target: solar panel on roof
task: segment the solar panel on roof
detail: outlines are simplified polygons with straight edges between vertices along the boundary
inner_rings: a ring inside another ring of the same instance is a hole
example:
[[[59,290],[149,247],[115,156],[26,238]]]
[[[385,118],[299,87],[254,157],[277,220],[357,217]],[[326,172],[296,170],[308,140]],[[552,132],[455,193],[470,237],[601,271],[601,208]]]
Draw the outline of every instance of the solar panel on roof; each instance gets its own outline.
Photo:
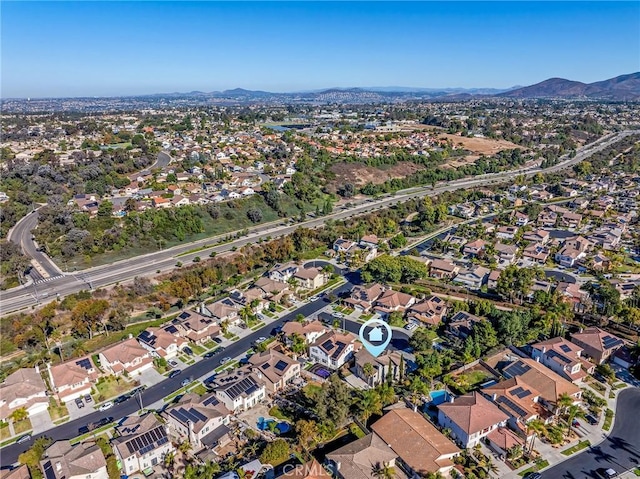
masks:
[[[563,343],[560,347],[560,348],[563,352],[568,353],[572,350],[571,349],[568,345],[564,344]]]
[[[192,408],[190,409],[189,410],[189,414],[190,413],[194,416],[200,421],[205,421],[207,420],[206,416],[205,416],[197,410]]]
[[[530,370],[531,367],[527,364],[521,361],[517,361],[507,367],[508,373],[509,375],[514,376],[518,376],[523,374]]]
[[[517,395],[520,399],[522,399],[532,394],[530,390],[523,390],[522,392]]]
[[[215,405],[219,404],[219,402],[215,396],[211,396],[202,403],[207,406],[210,405]]]
[[[511,400],[503,396],[497,399],[499,403],[502,403],[512,410],[518,414],[523,417],[527,415],[526,411],[525,411]]]
[[[512,394],[517,396],[519,394],[523,392],[523,388],[522,387],[518,387],[512,391]]]
[[[334,344],[333,343],[331,340],[327,340],[326,342],[322,344],[322,348],[328,351],[330,351],[334,348]]]
[[[605,349],[609,349],[620,344],[622,344],[622,340],[619,340],[621,339],[610,336],[605,336],[602,341],[603,341],[603,345]]]
[[[270,364],[268,363],[264,363],[261,367],[261,369],[266,370],[270,368]]]
[[[284,360],[280,360],[276,363],[275,368],[280,371],[284,371],[285,370],[287,366],[287,362],[283,361]]]
[[[85,358],[76,362],[77,365],[83,368],[88,370],[91,369],[91,364],[89,360],[90,359]]]

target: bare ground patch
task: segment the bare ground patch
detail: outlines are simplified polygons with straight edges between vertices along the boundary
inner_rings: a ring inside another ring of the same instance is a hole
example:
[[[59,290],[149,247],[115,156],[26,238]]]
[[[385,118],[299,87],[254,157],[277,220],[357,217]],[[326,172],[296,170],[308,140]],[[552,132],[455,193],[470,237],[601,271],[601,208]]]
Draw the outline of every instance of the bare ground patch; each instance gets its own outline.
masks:
[[[381,184],[390,179],[397,178],[403,178],[421,169],[420,165],[410,162],[399,162],[399,163],[384,169],[377,168],[358,163],[338,163],[331,166],[331,170],[336,176],[335,184],[353,183],[356,186],[363,186],[368,183],[377,184]]]

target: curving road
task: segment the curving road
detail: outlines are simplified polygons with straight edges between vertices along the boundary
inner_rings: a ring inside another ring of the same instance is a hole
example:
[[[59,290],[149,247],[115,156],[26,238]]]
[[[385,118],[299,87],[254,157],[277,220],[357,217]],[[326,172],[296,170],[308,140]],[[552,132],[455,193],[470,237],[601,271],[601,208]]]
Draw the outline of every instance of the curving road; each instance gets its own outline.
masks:
[[[545,169],[534,167],[478,176],[470,179],[463,179],[438,186],[434,188],[429,186],[412,188],[378,200],[368,199],[348,209],[342,209],[330,215],[295,224],[278,224],[262,225],[251,230],[248,236],[222,245],[209,247],[216,238],[208,238],[106,265],[87,269],[79,273],[65,275],[51,280],[38,286],[38,294],[34,295],[29,288],[21,287],[2,292],[2,302],[0,306],[0,316],[44,302],[52,301],[57,295],[63,296],[86,289],[103,287],[117,282],[121,283],[132,280],[136,276],[154,275],[158,271],[166,272],[175,268],[177,262],[187,263],[197,256],[206,257],[210,252],[223,253],[247,244],[273,237],[289,234],[299,227],[315,228],[323,225],[329,219],[341,219],[366,213],[410,199],[436,195],[444,192],[489,185],[514,179],[521,175],[529,176],[541,172],[552,172],[567,168],[587,158],[592,154],[605,148],[625,137],[640,133],[637,129],[605,135],[597,141],[580,149],[573,158],[565,157],[557,164]],[[187,253],[196,248],[204,248],[196,252]]]
[[[181,382],[187,377],[194,379],[213,374],[223,357],[230,357],[234,358],[242,355],[252,347],[252,343],[262,336],[268,337],[273,329],[289,321],[293,321],[299,313],[307,317],[312,317],[328,304],[328,299],[321,298],[303,305],[292,312],[237,341],[209,359],[203,359],[184,369],[180,375],[170,379],[166,379],[142,392],[141,397],[142,405],[149,405],[161,400],[175,391],[181,388]],[[118,419],[135,413],[140,409],[140,405],[136,397],[114,406],[106,412],[96,411],[90,414],[63,424],[33,437],[30,441],[20,444],[13,444],[0,449],[1,466],[7,466],[16,462],[19,455],[30,447],[35,439],[46,436],[54,440],[71,439],[79,435],[79,428],[108,416]],[[393,329],[392,345],[402,349],[407,346],[408,336],[406,332]],[[344,320],[345,327],[348,331],[358,334],[361,324],[350,320]],[[353,284],[348,282],[332,290],[338,295],[351,290]]]
[[[616,414],[614,427],[610,435],[601,443],[573,456],[565,461],[542,472],[542,478],[547,479],[582,479],[601,478],[595,470],[611,468],[620,473],[636,467],[640,464],[640,417],[638,413],[640,409],[640,388],[628,387],[620,392],[617,401]]]

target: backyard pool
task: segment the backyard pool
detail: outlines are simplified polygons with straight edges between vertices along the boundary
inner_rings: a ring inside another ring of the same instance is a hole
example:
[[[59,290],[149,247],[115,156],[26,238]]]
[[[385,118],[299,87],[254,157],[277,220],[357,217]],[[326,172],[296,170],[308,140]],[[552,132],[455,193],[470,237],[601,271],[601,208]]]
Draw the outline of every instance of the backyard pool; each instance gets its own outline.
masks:
[[[310,368],[309,371],[314,374],[323,379],[327,379],[331,374],[331,371],[319,364],[316,364]]]
[[[449,394],[444,390],[437,390],[430,392],[430,394],[429,394],[431,398],[430,404],[437,405],[439,405],[449,400]]]

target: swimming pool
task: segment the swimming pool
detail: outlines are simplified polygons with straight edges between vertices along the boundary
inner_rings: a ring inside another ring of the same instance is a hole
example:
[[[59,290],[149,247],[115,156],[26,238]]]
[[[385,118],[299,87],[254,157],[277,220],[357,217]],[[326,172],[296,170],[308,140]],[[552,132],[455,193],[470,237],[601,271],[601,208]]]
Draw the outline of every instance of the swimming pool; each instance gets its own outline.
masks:
[[[438,405],[448,401],[449,396],[447,392],[444,390],[437,390],[430,392],[431,401],[430,402],[431,404]]]

